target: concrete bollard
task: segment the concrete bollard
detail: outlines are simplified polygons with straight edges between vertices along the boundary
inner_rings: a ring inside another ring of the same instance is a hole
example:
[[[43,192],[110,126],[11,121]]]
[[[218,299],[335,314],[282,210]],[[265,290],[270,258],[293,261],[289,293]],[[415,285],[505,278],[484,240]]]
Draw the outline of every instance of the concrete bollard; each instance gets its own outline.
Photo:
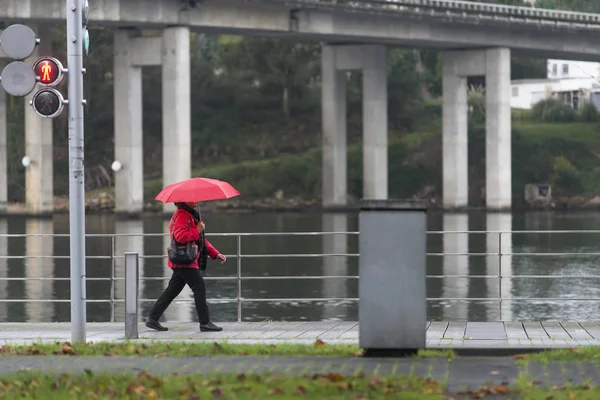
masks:
[[[426,205],[422,203],[393,200],[364,200],[361,204],[359,223],[360,236],[359,241],[360,262],[359,270],[359,346],[365,350],[365,356],[405,355],[415,353],[420,349],[424,349],[426,343]]]
[[[138,330],[138,286],[139,264],[139,253],[125,253],[125,337],[128,339],[136,339],[139,337]]]

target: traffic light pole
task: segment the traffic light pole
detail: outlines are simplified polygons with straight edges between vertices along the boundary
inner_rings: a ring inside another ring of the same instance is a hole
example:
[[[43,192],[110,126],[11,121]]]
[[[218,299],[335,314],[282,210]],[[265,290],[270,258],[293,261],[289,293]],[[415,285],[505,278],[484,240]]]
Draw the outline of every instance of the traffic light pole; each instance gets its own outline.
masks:
[[[83,17],[85,0],[66,0],[68,75],[68,102],[69,186],[70,212],[70,248],[71,332],[72,342],[86,342],[86,281],[85,236],[85,198],[84,175],[84,109],[83,86],[83,56],[84,42]]]

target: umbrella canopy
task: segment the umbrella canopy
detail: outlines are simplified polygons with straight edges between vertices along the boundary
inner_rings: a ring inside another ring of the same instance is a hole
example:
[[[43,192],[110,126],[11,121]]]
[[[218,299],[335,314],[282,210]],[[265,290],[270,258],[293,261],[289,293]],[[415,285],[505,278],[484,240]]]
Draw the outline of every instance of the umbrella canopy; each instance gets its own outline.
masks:
[[[241,194],[228,183],[223,181],[207,178],[202,178],[196,177],[166,186],[154,199],[164,203],[177,202],[200,202],[205,201],[226,199],[237,196]]]

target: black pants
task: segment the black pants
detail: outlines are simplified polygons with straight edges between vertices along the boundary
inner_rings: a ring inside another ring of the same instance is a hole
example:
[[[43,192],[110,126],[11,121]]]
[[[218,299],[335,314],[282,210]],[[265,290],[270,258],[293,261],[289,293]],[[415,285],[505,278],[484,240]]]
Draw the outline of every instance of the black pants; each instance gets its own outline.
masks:
[[[192,290],[194,295],[195,305],[200,324],[207,324],[210,320],[208,306],[206,300],[206,290],[204,281],[199,269],[189,268],[173,268],[173,272],[172,277],[169,282],[168,286],[155,303],[150,313],[149,317],[154,320],[158,321],[171,302],[176,298],[187,284]]]

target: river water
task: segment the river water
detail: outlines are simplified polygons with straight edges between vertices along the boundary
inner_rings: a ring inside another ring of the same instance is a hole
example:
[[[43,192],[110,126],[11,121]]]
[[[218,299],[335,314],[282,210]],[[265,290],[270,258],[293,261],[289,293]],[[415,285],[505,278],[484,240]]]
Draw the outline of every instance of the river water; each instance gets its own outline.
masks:
[[[433,277],[427,279],[427,297],[447,299],[470,298],[477,301],[438,300],[428,301],[428,320],[510,321],[511,320],[596,320],[600,314],[599,300],[575,300],[585,298],[600,298],[600,278],[589,278],[598,274],[599,256],[584,253],[600,253],[600,233],[518,233],[525,230],[591,230],[600,228],[600,213],[545,213],[509,214],[489,213],[449,214],[433,213],[428,216],[428,230],[433,231],[484,231],[480,233],[446,235],[428,234],[428,253],[474,253],[470,255],[431,255],[427,257],[427,275],[467,275],[473,278]],[[69,321],[69,237],[6,237],[6,234],[66,234],[69,229],[68,215],[58,215],[51,219],[29,219],[12,217],[0,220],[0,321]],[[260,257],[261,254],[357,254],[359,239],[355,236],[330,236],[254,236],[242,238],[242,254],[258,256],[242,258],[242,275],[248,277],[310,275],[356,276],[359,272],[357,256],[305,257]],[[168,239],[158,236],[120,236],[113,240],[108,236],[87,238],[87,278],[109,278],[113,264],[117,279],[124,276],[123,252],[134,251],[146,256],[140,262],[140,276],[153,279],[140,281],[140,299],[157,299],[171,274],[160,256],[164,254]],[[205,214],[208,233],[350,231],[358,230],[357,214],[253,214]],[[241,295],[250,299],[317,298],[358,298],[358,279],[328,279],[244,280]],[[357,320],[357,302],[350,300],[303,302],[252,302],[242,304],[242,320]],[[119,220],[112,216],[88,216],[86,220],[88,234],[155,234],[167,231],[168,219],[153,217],[136,220]],[[187,287],[164,315],[167,321],[196,321],[191,292]],[[235,280],[211,280],[207,282],[209,299],[232,299],[238,294]],[[211,301],[211,312],[215,321],[234,321],[237,317],[237,303]],[[90,280],[87,284],[87,298],[91,300],[110,300],[111,287],[109,281]],[[111,317],[110,302],[88,302],[88,321],[108,321]],[[232,256],[224,266],[209,261],[209,276],[236,277],[237,261]],[[226,255],[235,256],[237,237],[208,237]],[[120,279],[115,282],[115,298],[123,300],[125,283]],[[114,319],[123,321],[123,302],[115,302]],[[153,301],[141,301],[142,315],[147,315]],[[554,276],[559,278],[508,278],[512,275]],[[19,280],[24,277],[62,278],[63,280]],[[509,300],[512,298],[551,298],[556,300]],[[578,253],[573,255],[535,255],[531,253]],[[514,231],[500,237],[487,231]],[[503,277],[500,285],[498,277],[500,263]],[[117,258],[110,260],[113,244]],[[501,252],[503,257],[484,254]],[[501,297],[504,301],[487,300]]]

